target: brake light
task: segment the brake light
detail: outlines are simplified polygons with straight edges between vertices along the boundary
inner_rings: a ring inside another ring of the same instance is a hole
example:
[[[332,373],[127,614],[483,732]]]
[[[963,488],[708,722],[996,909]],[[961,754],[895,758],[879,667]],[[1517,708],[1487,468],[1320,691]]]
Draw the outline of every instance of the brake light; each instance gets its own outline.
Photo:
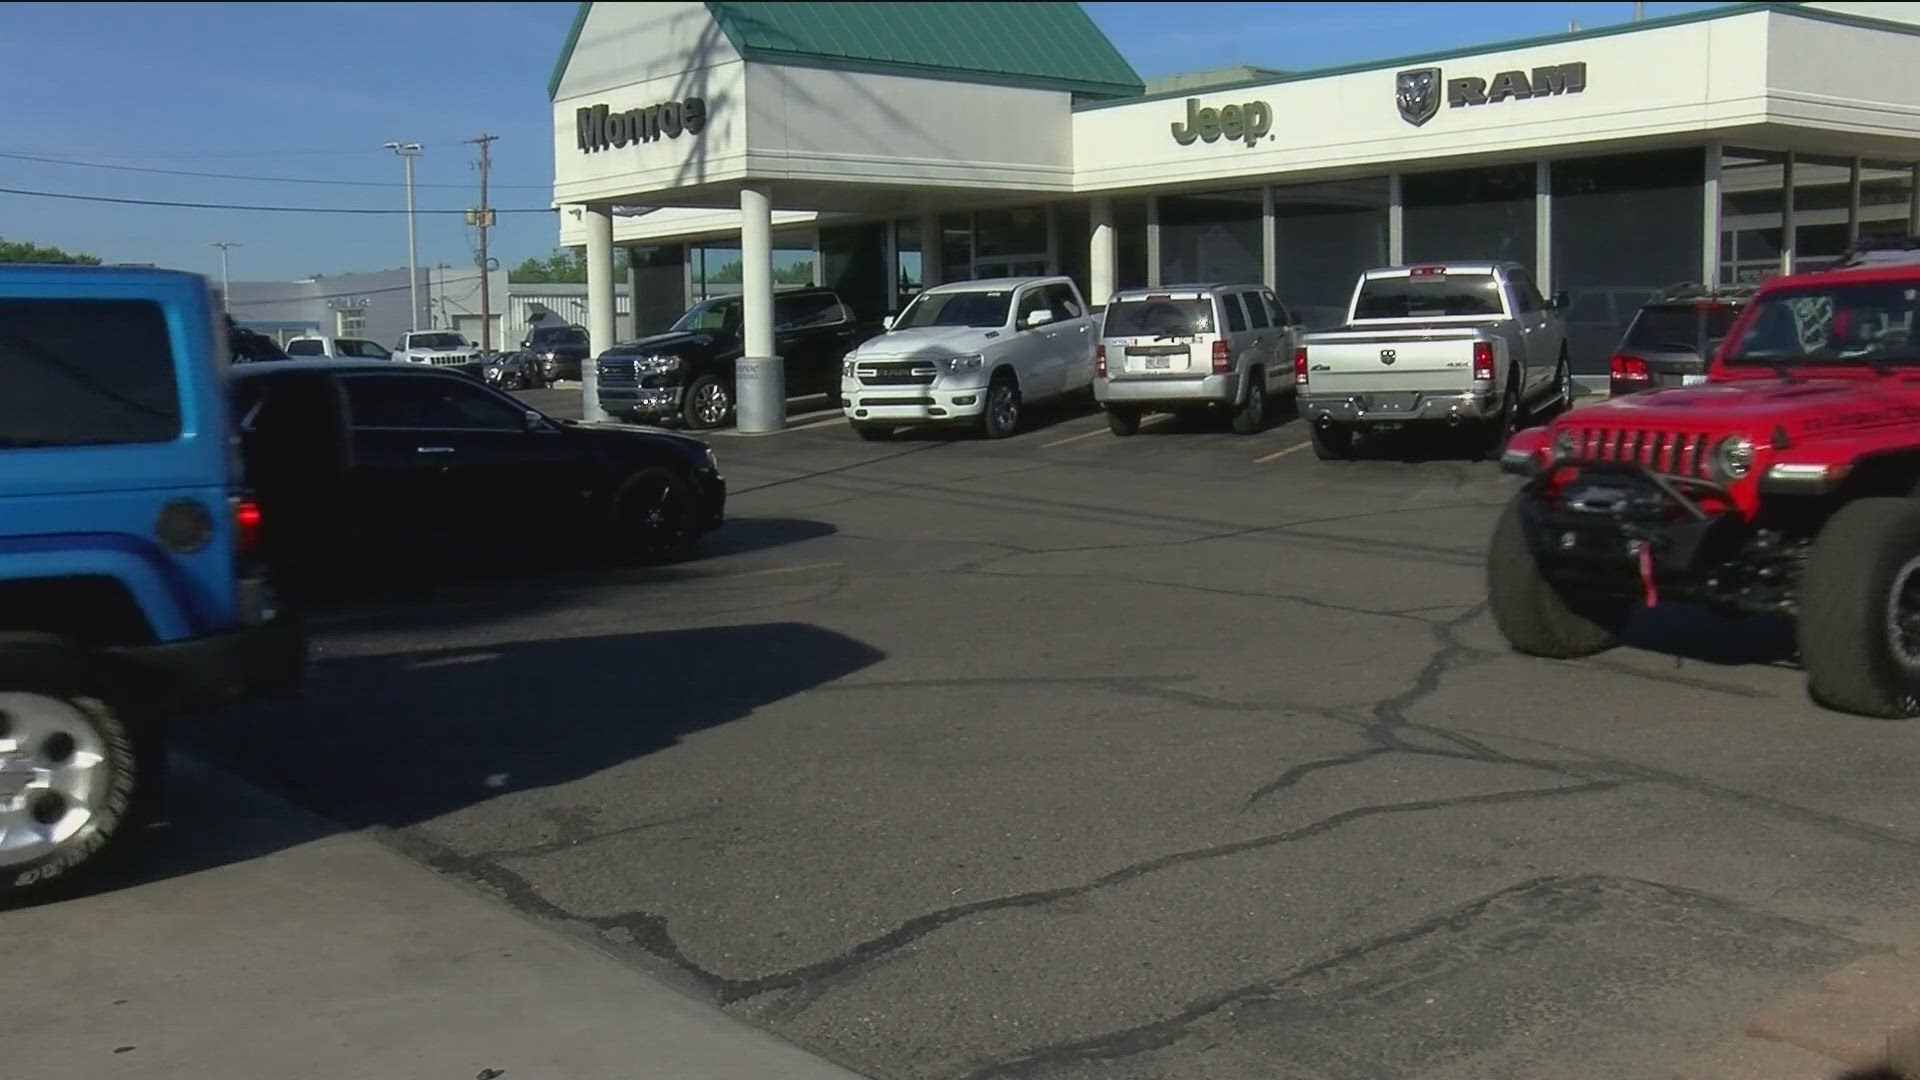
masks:
[[[1646,361],[1642,358],[1628,354],[1616,353],[1611,356],[1609,361],[1610,379],[1616,382],[1648,382],[1652,378]]]
[[[1211,355],[1212,359],[1212,370],[1214,374],[1223,374],[1229,372],[1232,366],[1232,361],[1229,344],[1226,340],[1220,339],[1213,342]]]
[[[236,550],[241,554],[250,554],[258,547],[262,525],[262,514],[258,503],[249,498],[241,497],[232,500],[234,518]]]
[[[1472,376],[1473,380],[1491,381],[1495,378],[1493,350],[1492,342],[1477,341],[1473,343],[1472,364]]]
[[[1103,379],[1108,377],[1107,357],[1105,344],[1096,344],[1094,356],[1095,364],[1095,377]]]
[[[1308,367],[1307,348],[1303,346],[1295,348],[1293,356],[1293,370],[1295,385],[1305,385],[1308,381]]]

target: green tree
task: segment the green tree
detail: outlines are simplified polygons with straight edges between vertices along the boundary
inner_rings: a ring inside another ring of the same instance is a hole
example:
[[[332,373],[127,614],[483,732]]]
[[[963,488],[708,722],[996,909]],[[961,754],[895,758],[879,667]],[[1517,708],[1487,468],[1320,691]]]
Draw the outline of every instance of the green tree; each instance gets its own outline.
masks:
[[[585,284],[586,280],[586,265],[583,252],[570,248],[557,248],[544,258],[530,257],[508,271],[509,282]],[[614,273],[617,280],[626,277],[626,249],[616,248],[614,252]]]
[[[0,263],[28,263],[74,265],[99,265],[101,261],[98,257],[85,254],[69,253],[53,247],[42,247],[29,242],[8,240],[0,236]]]

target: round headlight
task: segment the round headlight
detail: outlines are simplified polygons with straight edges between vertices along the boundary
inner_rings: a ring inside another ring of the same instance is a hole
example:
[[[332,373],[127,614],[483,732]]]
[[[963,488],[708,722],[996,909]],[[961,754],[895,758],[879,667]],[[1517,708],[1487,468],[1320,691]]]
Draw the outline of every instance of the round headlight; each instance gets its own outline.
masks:
[[[1712,460],[1715,473],[1722,480],[1737,481],[1747,476],[1751,471],[1754,460],[1754,442],[1746,435],[1733,435],[1721,440],[1715,447]]]
[[[1551,445],[1552,459],[1556,462],[1565,462],[1570,461],[1576,456],[1576,438],[1573,430],[1565,429],[1556,434]]]

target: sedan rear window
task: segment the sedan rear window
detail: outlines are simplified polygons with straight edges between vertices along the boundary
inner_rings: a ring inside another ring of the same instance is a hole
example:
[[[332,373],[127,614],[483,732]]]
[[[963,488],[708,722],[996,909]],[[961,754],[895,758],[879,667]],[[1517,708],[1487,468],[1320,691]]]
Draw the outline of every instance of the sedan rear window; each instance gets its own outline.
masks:
[[[1168,296],[1116,301],[1105,310],[1103,335],[1111,337],[1165,337],[1213,334],[1215,327],[1214,305],[1209,298],[1174,299]]]
[[[1704,354],[1710,345],[1724,338],[1730,329],[1737,313],[1731,306],[1714,306],[1701,310],[1689,305],[1646,307],[1638,313],[1625,336],[1622,347],[1649,350],[1692,350]]]
[[[1504,313],[1499,286],[1491,275],[1460,274],[1419,277],[1391,277],[1367,279],[1361,286],[1353,315],[1354,319],[1379,319],[1478,316],[1498,316]]]
[[[181,433],[181,413],[175,376],[173,345],[161,307],[152,301],[0,298],[0,427],[0,447],[169,442]]]

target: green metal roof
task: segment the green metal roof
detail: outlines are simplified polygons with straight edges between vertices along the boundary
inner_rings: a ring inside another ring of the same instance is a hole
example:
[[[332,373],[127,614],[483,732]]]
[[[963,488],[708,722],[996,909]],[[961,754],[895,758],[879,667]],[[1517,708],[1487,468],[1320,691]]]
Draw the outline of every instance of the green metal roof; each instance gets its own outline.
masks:
[[[1099,99],[1141,95],[1143,81],[1077,3],[891,2],[710,2],[706,6],[735,49],[749,60],[775,64],[933,77],[942,79],[1061,90]],[[553,98],[592,4],[582,2],[548,87]]]

